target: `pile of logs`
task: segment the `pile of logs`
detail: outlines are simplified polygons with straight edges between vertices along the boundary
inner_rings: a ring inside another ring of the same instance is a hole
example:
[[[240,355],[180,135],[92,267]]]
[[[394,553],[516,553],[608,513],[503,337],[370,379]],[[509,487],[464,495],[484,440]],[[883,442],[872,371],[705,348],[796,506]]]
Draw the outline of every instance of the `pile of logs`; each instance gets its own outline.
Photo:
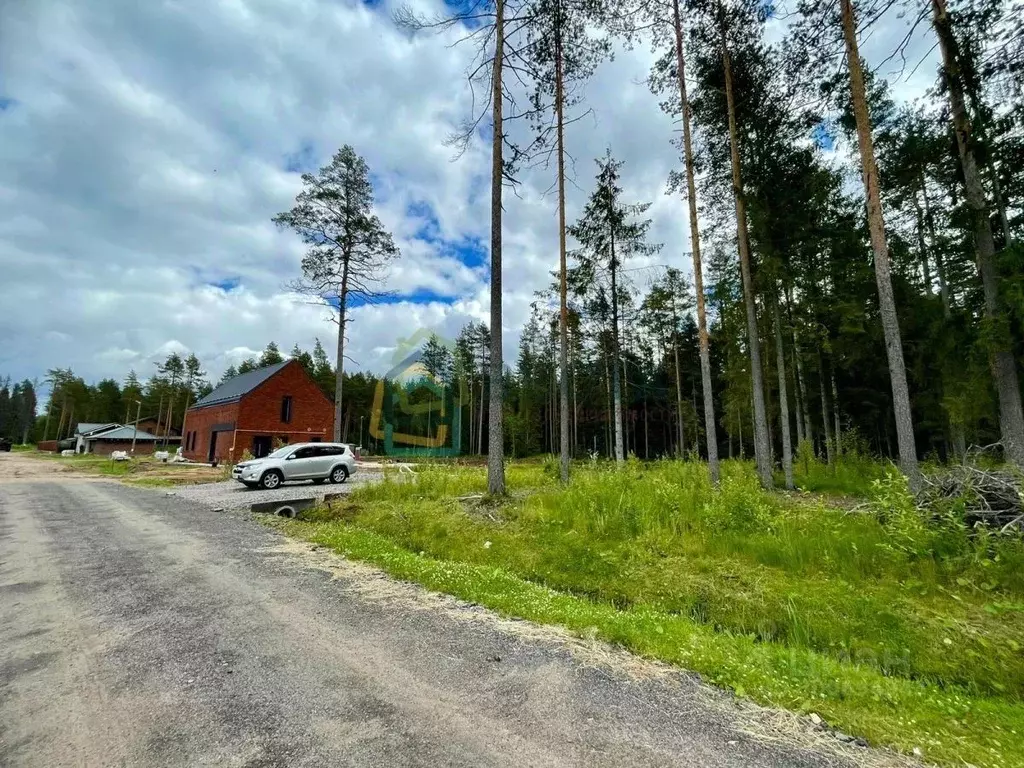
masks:
[[[925,476],[923,488],[919,496],[919,503],[926,507],[941,501],[962,499],[966,505],[965,522],[971,525],[979,521],[1006,533],[1015,527],[1024,531],[1024,477],[1018,472],[1007,468],[991,469],[981,467],[969,462],[944,471]]]

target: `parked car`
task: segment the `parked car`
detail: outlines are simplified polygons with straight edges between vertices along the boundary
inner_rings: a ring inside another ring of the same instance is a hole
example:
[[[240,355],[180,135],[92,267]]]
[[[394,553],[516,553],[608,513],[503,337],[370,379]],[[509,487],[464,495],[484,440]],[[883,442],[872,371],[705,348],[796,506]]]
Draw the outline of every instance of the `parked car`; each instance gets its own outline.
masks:
[[[275,489],[285,482],[310,480],[318,484],[328,481],[343,484],[356,469],[356,457],[350,446],[340,443],[322,443],[318,442],[287,445],[262,458],[241,462],[232,469],[232,477],[250,488]]]
[[[0,451],[10,452],[12,450],[13,440],[6,438],[0,438]]]

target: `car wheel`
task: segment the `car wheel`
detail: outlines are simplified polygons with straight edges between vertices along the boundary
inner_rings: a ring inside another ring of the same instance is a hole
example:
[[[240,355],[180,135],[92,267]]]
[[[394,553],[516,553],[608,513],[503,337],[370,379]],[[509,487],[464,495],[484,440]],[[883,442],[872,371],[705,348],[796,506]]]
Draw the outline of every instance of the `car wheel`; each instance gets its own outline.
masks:
[[[269,470],[262,475],[259,483],[259,487],[265,490],[272,490],[278,488],[281,484],[283,480],[281,473],[276,470]]]
[[[347,479],[349,475],[348,469],[344,465],[340,465],[332,470],[330,478],[332,483],[339,484],[344,483]]]

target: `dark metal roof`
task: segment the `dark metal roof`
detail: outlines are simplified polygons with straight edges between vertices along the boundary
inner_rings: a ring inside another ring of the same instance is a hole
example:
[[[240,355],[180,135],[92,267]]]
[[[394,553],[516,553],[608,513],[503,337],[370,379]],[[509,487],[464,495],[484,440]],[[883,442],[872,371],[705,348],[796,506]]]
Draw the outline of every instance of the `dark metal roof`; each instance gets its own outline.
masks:
[[[83,423],[78,424],[76,428],[76,434],[86,436],[93,433],[119,427],[120,425],[116,423]]]
[[[258,387],[292,361],[288,360],[261,368],[233,377],[196,402],[191,408],[198,408],[238,401],[243,396]]]
[[[96,440],[108,440],[125,441],[134,439],[140,442],[156,441],[166,439],[172,442],[181,439],[177,436],[171,436],[166,438],[162,436],[157,436],[142,430],[136,430],[134,426],[119,426],[111,430],[85,437],[87,441]]]

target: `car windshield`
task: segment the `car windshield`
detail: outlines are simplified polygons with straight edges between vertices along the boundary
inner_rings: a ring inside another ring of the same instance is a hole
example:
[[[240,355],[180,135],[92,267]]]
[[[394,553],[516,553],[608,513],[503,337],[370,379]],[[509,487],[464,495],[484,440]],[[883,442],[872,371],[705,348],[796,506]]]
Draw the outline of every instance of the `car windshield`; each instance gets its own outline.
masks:
[[[286,457],[293,449],[294,451],[294,446],[284,446],[268,454],[267,458],[273,458],[277,459]]]

